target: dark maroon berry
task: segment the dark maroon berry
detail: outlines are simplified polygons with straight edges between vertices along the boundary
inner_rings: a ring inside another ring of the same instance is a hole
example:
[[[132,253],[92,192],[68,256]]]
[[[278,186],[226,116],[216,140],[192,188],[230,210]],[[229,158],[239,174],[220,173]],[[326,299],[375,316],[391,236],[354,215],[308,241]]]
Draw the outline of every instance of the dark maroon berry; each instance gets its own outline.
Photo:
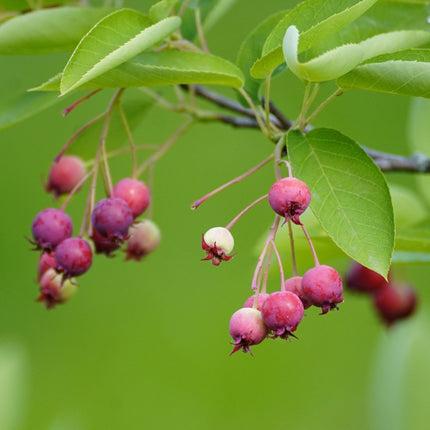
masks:
[[[297,327],[304,315],[304,308],[302,302],[296,294],[288,291],[281,291],[270,294],[263,304],[261,312],[264,322],[271,331],[272,329],[274,338],[279,337],[286,339],[290,336],[296,337],[292,333]]]
[[[46,185],[46,190],[53,193],[54,197],[58,197],[60,195],[69,193],[83,179],[86,173],[86,168],[83,160],[78,157],[72,156],[62,156],[58,162],[53,164],[49,173],[48,183]]]
[[[72,220],[67,214],[60,210],[52,208],[48,208],[38,213],[32,223],[32,232],[35,242],[39,248],[46,250],[52,250],[60,243],[67,238],[71,237],[73,228]]]
[[[374,271],[364,266],[357,262],[353,262],[353,263],[347,275],[346,279],[346,283],[349,288],[355,291],[364,292],[375,292],[386,287],[388,283],[381,275]]]
[[[116,250],[121,246],[123,242],[119,239],[112,239],[106,238],[102,236],[93,228],[91,239],[93,240],[96,254],[104,254],[107,256],[112,256],[111,253]]]
[[[44,274],[48,269],[54,268],[56,267],[56,263],[54,255],[54,252],[49,253],[45,252],[47,253],[42,253],[39,259],[38,268],[38,280],[40,280]]]
[[[343,302],[342,285],[342,280],[338,272],[332,267],[324,265],[320,265],[308,270],[304,275],[302,279],[302,290],[305,297],[312,305],[322,308],[322,315],[334,308],[338,308],[337,304]]]
[[[107,198],[99,201],[96,205],[92,213],[92,224],[95,231],[103,237],[110,239],[116,239],[125,240],[128,236],[128,230],[134,220],[132,212],[130,208],[125,201],[119,198]]]
[[[260,311],[265,301],[269,296],[269,294],[265,293],[259,293],[257,299],[257,305],[256,309]],[[245,308],[252,308],[254,307],[255,295],[253,295],[246,300],[242,307]]]
[[[241,349],[242,349],[244,353],[248,352],[252,355],[250,348],[251,345],[255,345],[261,343],[267,336],[268,330],[262,319],[261,312],[252,308],[241,308],[233,314],[230,320],[229,327],[230,334],[234,340],[233,344],[234,348],[230,355]]]
[[[290,220],[299,225],[301,224],[299,217],[307,208],[311,199],[311,194],[309,189],[305,183],[294,177],[286,177],[275,182],[270,189],[268,198],[270,205],[275,212],[284,217],[286,221]]]
[[[68,278],[81,275],[87,271],[91,267],[92,261],[92,251],[88,242],[81,238],[76,237],[64,240],[55,250],[55,258],[58,270],[64,273],[64,277]]]
[[[302,277],[298,276],[294,276],[294,277],[288,279],[284,281],[284,291],[288,291],[292,292],[298,296],[302,302],[305,309],[310,308],[311,304],[305,297],[302,290]]]
[[[141,181],[136,180],[129,178],[124,178],[117,183],[113,188],[112,197],[117,198],[123,199],[130,207],[135,218],[140,215],[146,210],[150,203],[150,194],[149,190],[145,184]]]
[[[129,229],[130,237],[127,242],[126,254],[127,252],[126,260],[132,259],[139,261],[145,256],[155,250],[159,245],[161,238],[160,230],[158,228],[155,223],[149,220],[144,220],[136,223]]]
[[[47,309],[50,309],[54,307],[58,304],[66,303],[68,301],[73,298],[77,290],[77,285],[70,280],[66,280],[63,282],[62,275],[57,272],[56,270],[51,268],[45,272],[40,281],[40,295],[36,300],[40,302],[44,302]]]
[[[409,317],[414,311],[417,303],[415,291],[411,286],[405,285],[393,285],[387,284],[385,287],[375,292],[373,296],[373,302],[379,314],[388,326],[390,326],[398,320]]]

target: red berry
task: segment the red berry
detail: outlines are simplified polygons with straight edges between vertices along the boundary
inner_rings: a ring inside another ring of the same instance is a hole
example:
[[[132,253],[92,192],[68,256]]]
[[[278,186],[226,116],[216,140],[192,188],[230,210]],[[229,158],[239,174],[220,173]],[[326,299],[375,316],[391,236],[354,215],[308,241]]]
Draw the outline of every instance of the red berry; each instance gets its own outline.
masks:
[[[149,220],[144,220],[134,224],[130,229],[130,237],[127,242],[126,254],[127,253],[126,259],[133,259],[140,261],[143,257],[156,249],[160,243],[161,237],[160,231],[156,225],[156,224]]]
[[[271,331],[272,329],[274,338],[279,337],[286,339],[290,336],[296,337],[292,333],[297,327],[304,315],[304,308],[302,302],[296,294],[288,291],[281,291],[270,294],[263,304],[261,312],[264,322]]]
[[[112,256],[111,253],[121,247],[122,241],[120,240],[106,238],[102,236],[93,228],[91,238],[93,241],[96,253],[99,254],[103,253],[107,256]]]
[[[256,309],[260,311],[265,301],[269,296],[269,294],[265,293],[259,293],[257,299],[257,305]],[[246,300],[242,307],[245,308],[253,308],[255,299],[255,295],[253,295]]]
[[[72,235],[73,226],[71,218],[65,213],[60,210],[49,208],[38,213],[34,219],[32,225],[32,232],[35,242],[38,246],[40,248],[47,250],[52,250],[60,243]]]
[[[131,209],[124,200],[117,198],[107,198],[99,201],[96,205],[92,213],[92,224],[95,231],[103,237],[110,239],[116,239],[125,240],[128,236],[128,230],[134,220]]]
[[[55,259],[54,254],[53,252],[49,253],[42,253],[39,259],[38,268],[38,278],[39,282],[40,280],[46,271],[52,268],[56,268],[56,263]]]
[[[283,178],[275,182],[270,189],[268,198],[270,205],[274,211],[280,215],[285,217],[285,221],[291,220],[296,224],[301,224],[299,217],[307,208],[311,199],[311,194],[309,189],[305,183],[296,178],[290,177]]]
[[[68,302],[75,294],[78,286],[70,280],[65,280],[63,283],[62,275],[57,272],[56,270],[51,268],[45,272],[40,281],[40,295],[36,301],[45,302],[46,309],[52,309],[56,304]]]
[[[76,237],[64,240],[55,250],[55,258],[58,270],[64,273],[64,277],[68,278],[81,275],[87,271],[91,267],[92,261],[92,251],[88,242],[81,238]]]
[[[395,286],[388,284],[385,287],[374,293],[373,302],[379,314],[386,324],[390,325],[400,319],[408,318],[414,311],[416,307],[416,295],[414,290],[411,286],[405,285],[397,285]]]
[[[150,203],[150,194],[149,190],[145,184],[141,181],[136,180],[129,178],[124,178],[117,183],[113,188],[112,197],[117,198],[123,199],[130,207],[135,218],[140,215],[146,210]]]
[[[305,297],[312,305],[322,308],[322,314],[326,313],[333,308],[337,308],[337,304],[343,302],[342,285],[342,280],[338,272],[332,267],[324,265],[320,265],[308,270],[304,275],[302,279],[302,290]]]
[[[262,319],[261,312],[252,308],[241,308],[233,314],[230,320],[229,327],[230,334],[235,342],[231,344],[235,345],[233,350],[230,355],[241,349],[245,352],[250,352],[252,356],[252,353],[249,346],[261,343],[267,336],[268,330]]]
[[[86,173],[86,168],[83,160],[78,157],[72,156],[62,156],[58,162],[52,165],[49,174],[48,182],[46,185],[46,190],[53,193],[54,197],[57,197],[62,194],[66,194],[73,190],[73,189],[84,177]]]
[[[305,309],[310,308],[311,304],[305,297],[302,290],[302,277],[296,276],[295,276],[284,281],[284,291],[288,291],[292,292],[298,296],[302,302]]]
[[[378,290],[382,289],[387,286],[388,282],[378,273],[364,266],[357,262],[353,262],[353,263],[348,273],[346,278],[346,282],[349,288],[356,291],[363,292],[374,292]]]

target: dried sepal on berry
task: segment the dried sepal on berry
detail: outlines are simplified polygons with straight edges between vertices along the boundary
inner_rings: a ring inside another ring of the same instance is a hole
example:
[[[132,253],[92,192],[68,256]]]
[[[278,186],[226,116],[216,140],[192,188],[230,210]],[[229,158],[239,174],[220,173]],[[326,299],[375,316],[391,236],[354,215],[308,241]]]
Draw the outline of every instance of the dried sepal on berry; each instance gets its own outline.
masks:
[[[222,261],[227,261],[231,259],[236,254],[228,255],[233,249],[234,245],[234,241],[233,237],[228,229],[223,227],[215,227],[208,230],[202,237],[202,249],[207,252],[207,256],[201,261],[211,260],[213,265],[219,266]]]

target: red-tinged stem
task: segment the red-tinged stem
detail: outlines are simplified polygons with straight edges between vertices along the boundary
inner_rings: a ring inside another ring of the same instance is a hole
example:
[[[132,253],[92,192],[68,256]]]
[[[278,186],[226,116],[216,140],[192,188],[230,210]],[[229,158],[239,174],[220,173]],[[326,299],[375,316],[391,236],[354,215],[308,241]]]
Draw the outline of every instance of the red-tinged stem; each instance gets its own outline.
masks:
[[[292,227],[291,220],[288,221],[289,235],[290,240],[291,252],[292,262],[293,276],[297,276],[298,274],[297,269],[295,252],[294,239]]]
[[[198,200],[192,203],[191,208],[193,210],[197,208],[204,202],[208,199],[216,194],[232,185],[237,183],[241,181],[255,172],[270,162],[275,156],[272,154],[256,166],[245,173],[223,185],[217,188],[204,196]]]
[[[211,54],[210,53],[204,33],[201,17],[200,9],[198,6],[195,10],[195,22],[199,40],[202,48],[207,54]]]
[[[282,175],[280,167],[282,152],[283,147],[286,145],[286,136],[285,134],[280,137],[280,138],[277,144],[274,152],[275,166],[275,173],[277,180],[281,179]]]
[[[154,175],[154,166],[153,164],[148,167],[148,171],[146,184],[148,187],[151,197],[153,194],[153,187],[154,179],[153,181]],[[152,219],[153,213],[153,203],[152,200],[146,212],[146,218],[150,220]]]
[[[314,247],[310,237],[308,233],[303,224],[301,224],[303,231],[311,249],[313,255],[314,263],[315,261],[315,266],[319,266],[320,264]]]
[[[81,188],[88,178],[92,175],[93,171],[92,170],[86,174],[75,186],[70,192],[66,199],[64,201],[61,207],[60,208],[61,211],[64,211],[74,194]]]
[[[130,151],[132,160],[132,177],[133,179],[137,179],[137,160],[136,147],[131,131],[130,127],[123,109],[122,108],[121,104],[118,104],[118,109],[126,132],[130,147]]]
[[[271,247],[268,251],[267,256],[266,267],[265,265],[264,271],[263,284],[261,290],[262,293],[266,293],[267,291],[267,283],[269,274],[269,270],[272,256],[273,249]]]
[[[289,176],[291,179],[293,176],[291,165],[287,160],[282,160],[279,162],[285,163],[286,166],[288,170]]]
[[[280,256],[274,240],[273,239],[270,243],[272,246],[273,251],[275,252],[276,258],[278,261],[279,268],[279,272],[281,275],[281,291],[285,290],[284,289],[284,284],[285,280],[284,269],[282,266],[281,256]]]
[[[268,197],[268,194],[262,196],[253,202],[249,205],[243,210],[231,221],[227,224],[225,228],[228,229],[230,229],[245,213],[260,202]]]
[[[94,95],[102,90],[102,88],[97,88],[99,89],[94,90],[74,103],[70,106],[63,110],[62,115],[64,116],[68,115],[71,111],[83,102],[90,98]]]

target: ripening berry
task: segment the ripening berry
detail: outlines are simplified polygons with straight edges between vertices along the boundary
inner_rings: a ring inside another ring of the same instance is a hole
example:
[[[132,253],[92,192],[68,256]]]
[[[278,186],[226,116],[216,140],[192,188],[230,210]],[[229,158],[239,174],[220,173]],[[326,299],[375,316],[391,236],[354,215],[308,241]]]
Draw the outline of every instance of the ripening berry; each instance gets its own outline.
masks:
[[[127,252],[126,260],[133,259],[140,261],[143,257],[156,249],[161,241],[161,234],[159,229],[156,224],[149,220],[143,220],[134,224],[130,229],[130,237],[127,242],[126,254]]]
[[[284,281],[284,291],[288,291],[292,292],[298,296],[302,302],[305,309],[310,308],[311,304],[305,297],[302,290],[302,277],[298,276],[294,276],[294,277],[288,279]]]
[[[262,319],[261,312],[256,309],[250,308],[241,308],[233,314],[230,320],[229,327],[230,334],[235,342],[231,344],[235,345],[233,351],[229,354],[231,355],[242,348],[244,353],[248,352],[252,355],[250,348],[251,345],[255,345],[261,343],[267,336],[268,330]]]
[[[84,177],[86,173],[86,168],[83,160],[75,156],[62,156],[58,162],[53,164],[50,170],[48,181],[45,188],[49,192],[53,193],[54,197],[58,197],[60,195],[69,193]]]
[[[144,182],[136,180],[129,178],[124,178],[117,183],[114,187],[112,193],[112,197],[122,199],[128,204],[132,211],[134,219],[135,218],[140,215],[146,210],[150,203],[150,193],[147,187]]]
[[[39,282],[40,280],[46,271],[52,268],[56,268],[56,263],[54,255],[54,251],[49,253],[45,252],[43,253],[42,253],[39,259],[38,266],[38,278]]]
[[[65,280],[63,283],[62,275],[52,268],[45,272],[40,281],[40,295],[36,301],[43,302],[48,310],[56,306],[54,305],[65,303],[73,298],[77,290],[77,286],[72,280]]]
[[[212,264],[217,266],[223,261],[227,261],[231,259],[234,255],[228,256],[227,254],[233,250],[234,244],[234,240],[229,230],[223,227],[215,227],[208,230],[202,237],[202,249],[207,252],[207,257],[201,260],[212,260]]]
[[[112,239],[106,238],[102,236],[93,228],[91,238],[94,244],[96,254],[104,254],[109,257],[112,257],[111,253],[121,247],[122,243],[121,239]]]
[[[373,296],[373,302],[380,316],[385,322],[389,326],[396,322],[398,320],[409,317],[415,310],[417,301],[415,291],[411,286],[405,285],[393,285],[387,284],[385,287],[375,292]]]
[[[52,250],[60,243],[67,238],[71,237],[73,228],[72,220],[67,214],[60,210],[52,208],[48,208],[38,213],[34,219],[32,225],[32,232],[35,242],[39,248],[46,250]]]
[[[110,239],[116,239],[125,240],[128,236],[128,230],[134,220],[131,209],[124,200],[117,198],[107,198],[99,201],[96,205],[92,213],[92,224],[95,231],[103,237]]]
[[[304,315],[304,308],[302,302],[296,294],[288,291],[279,291],[271,294],[269,296],[264,303],[261,311],[264,322],[266,325],[273,333],[274,338],[279,337],[286,339],[290,336],[296,337],[292,333],[297,327]]]
[[[268,198],[270,205],[274,211],[285,218],[285,222],[290,220],[296,224],[301,225],[299,217],[307,208],[311,199],[311,194],[309,189],[305,183],[296,178],[290,177],[283,178],[275,182],[270,189]]]
[[[347,275],[346,279],[346,283],[349,288],[355,291],[364,292],[375,292],[384,288],[389,284],[381,275],[374,271],[364,266],[357,262],[353,262],[353,263]]]
[[[259,293],[257,299],[257,305],[256,309],[260,311],[265,301],[269,296],[269,294],[265,293]],[[252,308],[254,307],[255,295],[253,295],[246,300],[242,307],[245,308]]]
[[[322,308],[322,315],[334,308],[338,308],[337,304],[343,302],[342,285],[342,280],[338,272],[332,267],[324,265],[319,265],[307,271],[302,278],[302,290],[305,297],[312,305]]]
[[[64,278],[68,278],[81,275],[87,271],[91,267],[92,261],[92,251],[88,242],[81,238],[75,237],[64,240],[55,250],[55,258],[58,270],[64,273]]]

